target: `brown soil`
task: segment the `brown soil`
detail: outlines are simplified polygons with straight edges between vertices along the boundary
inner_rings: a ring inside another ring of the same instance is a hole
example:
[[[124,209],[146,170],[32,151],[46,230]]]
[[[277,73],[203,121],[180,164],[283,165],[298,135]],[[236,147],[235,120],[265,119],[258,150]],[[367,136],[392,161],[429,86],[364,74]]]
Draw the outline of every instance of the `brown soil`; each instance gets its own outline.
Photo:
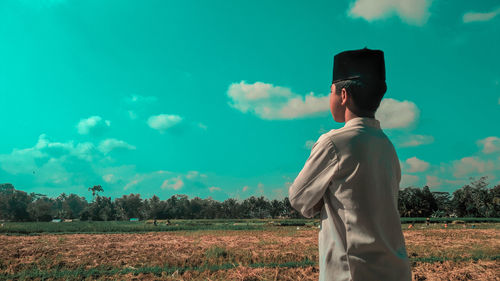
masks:
[[[253,263],[281,263],[306,260],[306,258],[317,262],[317,229],[296,230],[291,228],[281,228],[276,230],[258,231],[219,231],[175,232],[133,234],[79,234],[28,236],[0,236],[0,273],[12,274],[35,266],[44,270],[87,268],[99,266],[118,268],[155,266],[188,267],[215,264],[236,263],[246,265]],[[495,229],[437,230],[409,230],[404,232],[408,253],[412,257],[465,257],[483,254],[492,256],[500,254],[500,233]],[[250,268],[245,265],[233,269],[214,271],[187,271],[182,274],[164,275],[160,278],[148,274],[132,275],[120,275],[118,279],[136,280],[225,280],[317,280],[319,275],[318,266],[299,268]],[[480,261],[419,263],[415,263],[412,269],[415,280],[499,280],[500,261],[480,260]],[[116,276],[102,279],[117,279]]]

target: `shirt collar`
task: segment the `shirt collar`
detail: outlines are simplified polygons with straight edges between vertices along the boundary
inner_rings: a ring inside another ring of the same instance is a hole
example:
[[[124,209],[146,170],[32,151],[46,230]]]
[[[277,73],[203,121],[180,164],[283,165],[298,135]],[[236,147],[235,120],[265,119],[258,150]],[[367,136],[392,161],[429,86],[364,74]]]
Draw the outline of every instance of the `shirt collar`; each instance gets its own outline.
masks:
[[[344,127],[349,127],[357,125],[363,125],[372,127],[380,129],[380,123],[377,119],[373,118],[365,117],[357,117],[352,119],[351,119],[345,123]]]

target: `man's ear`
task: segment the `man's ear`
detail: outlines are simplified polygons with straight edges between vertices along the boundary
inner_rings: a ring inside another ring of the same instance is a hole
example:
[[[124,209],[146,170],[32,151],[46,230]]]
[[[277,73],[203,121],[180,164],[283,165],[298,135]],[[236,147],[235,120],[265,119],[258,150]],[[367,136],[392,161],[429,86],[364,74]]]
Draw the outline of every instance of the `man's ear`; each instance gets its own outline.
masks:
[[[341,93],[341,105],[344,106],[346,105],[348,99],[348,95],[346,90],[344,89],[346,88],[342,88]]]

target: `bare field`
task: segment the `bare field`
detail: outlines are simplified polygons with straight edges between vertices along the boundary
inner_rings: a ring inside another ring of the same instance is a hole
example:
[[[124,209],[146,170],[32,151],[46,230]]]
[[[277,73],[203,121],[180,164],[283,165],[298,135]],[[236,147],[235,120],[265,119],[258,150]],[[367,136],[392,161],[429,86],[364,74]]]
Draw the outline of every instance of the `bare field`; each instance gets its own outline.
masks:
[[[279,227],[262,230],[220,230],[183,232],[158,232],[123,234],[72,234],[25,236],[14,236],[0,235],[0,279],[37,280],[76,280],[83,279],[116,280],[311,280],[317,280],[319,275],[317,240],[318,228]],[[412,262],[413,280],[500,280],[500,233],[496,227],[492,229],[418,229],[404,230],[408,253]]]

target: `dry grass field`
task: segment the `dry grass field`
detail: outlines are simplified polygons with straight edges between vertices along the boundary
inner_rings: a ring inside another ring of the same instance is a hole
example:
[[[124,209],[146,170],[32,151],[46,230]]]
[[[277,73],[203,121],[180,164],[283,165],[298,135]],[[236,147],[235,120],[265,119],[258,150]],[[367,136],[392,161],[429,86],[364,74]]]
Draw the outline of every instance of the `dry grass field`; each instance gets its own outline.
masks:
[[[288,226],[268,228],[257,230],[215,230],[98,234],[48,234],[27,236],[11,235],[0,235],[0,279],[7,280],[191,280],[317,280],[319,275],[317,240],[318,229],[314,227],[296,227]],[[403,225],[408,253],[412,262],[413,280],[500,280],[500,232],[497,224],[487,228],[463,229],[459,227],[445,229],[418,225],[410,229]]]

